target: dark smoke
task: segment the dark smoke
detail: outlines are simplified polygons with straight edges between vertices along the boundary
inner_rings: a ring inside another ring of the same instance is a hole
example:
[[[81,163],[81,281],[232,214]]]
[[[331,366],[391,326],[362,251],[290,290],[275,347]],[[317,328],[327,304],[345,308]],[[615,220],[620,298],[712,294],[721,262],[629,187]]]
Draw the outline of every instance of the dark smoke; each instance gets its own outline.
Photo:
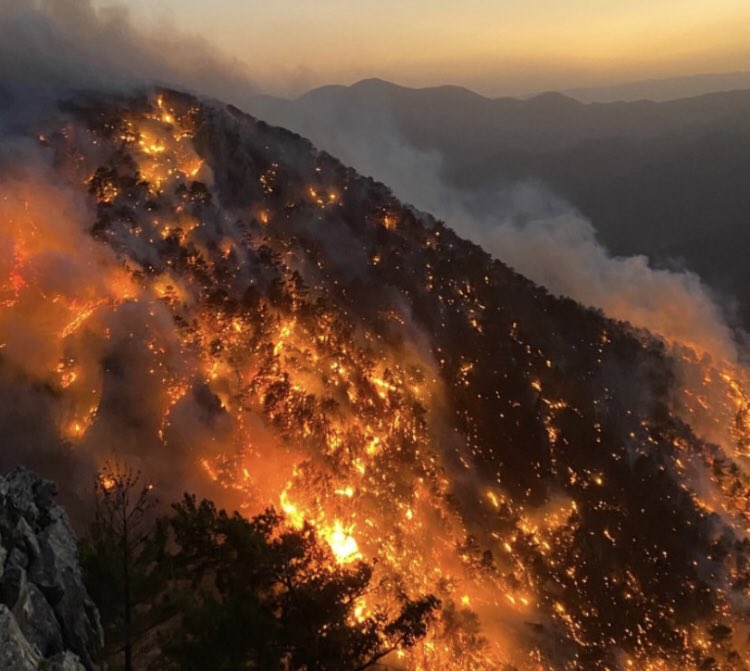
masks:
[[[17,125],[20,121],[43,112],[50,113],[49,106],[75,91],[88,89],[106,92],[122,92],[133,88],[154,85],[166,85],[235,102],[253,90],[249,74],[240,63],[220,54],[214,47],[199,37],[184,35],[176,31],[139,28],[124,3],[97,10],[89,0],[0,0],[0,121],[5,125]]]

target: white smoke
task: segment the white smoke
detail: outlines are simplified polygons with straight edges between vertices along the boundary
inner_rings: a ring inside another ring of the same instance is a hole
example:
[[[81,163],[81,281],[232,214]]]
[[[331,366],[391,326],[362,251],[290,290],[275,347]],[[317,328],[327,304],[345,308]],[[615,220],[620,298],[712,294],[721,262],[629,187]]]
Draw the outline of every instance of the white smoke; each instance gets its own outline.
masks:
[[[723,311],[711,291],[695,273],[654,268],[646,256],[613,257],[597,239],[593,225],[569,207],[556,214],[533,217],[522,223],[515,222],[511,214],[487,215],[475,230],[475,237],[490,253],[505,261],[519,272],[558,295],[568,296],[586,305],[602,309],[608,316],[644,328],[671,341],[685,344],[701,353],[707,353],[716,361],[737,362],[737,347],[733,333],[726,323]],[[530,198],[544,196],[544,192],[533,186],[522,184],[511,188],[511,195],[526,201]]]

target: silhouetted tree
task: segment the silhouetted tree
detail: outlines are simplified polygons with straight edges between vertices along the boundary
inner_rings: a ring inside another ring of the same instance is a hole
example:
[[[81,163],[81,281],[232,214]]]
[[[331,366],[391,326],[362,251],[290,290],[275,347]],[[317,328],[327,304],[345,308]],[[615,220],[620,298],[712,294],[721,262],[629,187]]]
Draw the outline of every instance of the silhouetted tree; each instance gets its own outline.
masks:
[[[153,509],[156,504],[152,485],[143,481],[141,473],[124,464],[113,462],[104,465],[96,480],[96,504],[95,515],[87,536],[81,543],[81,559],[89,591],[99,607],[105,629],[112,645],[123,654],[123,670],[130,671],[134,668],[133,655],[134,643],[142,627],[134,628],[134,617],[139,606],[148,602],[159,579],[153,572],[156,548],[163,548],[164,529],[154,521]]]
[[[355,603],[371,589],[372,568],[363,562],[350,567],[339,566],[328,549],[318,542],[311,526],[298,531],[284,530],[281,517],[271,510],[250,520],[215,509],[214,504],[187,496],[175,509],[171,524],[178,548],[173,559],[180,577],[189,584],[193,598],[180,623],[164,642],[164,650],[176,669],[280,669],[282,662],[288,670],[324,671],[333,670],[364,671],[395,650],[409,648],[426,634],[428,623],[439,602],[431,595],[417,600],[404,599],[399,612],[390,617],[381,609],[366,617],[354,618]]]
[[[414,600],[404,598],[390,610],[372,605],[368,616],[354,616],[358,601],[372,590],[372,568],[363,562],[347,566],[339,566],[325,543],[319,543],[312,526],[290,531],[273,509],[251,519],[219,510],[211,502],[186,495],[169,516],[158,518],[151,514],[154,502],[149,485],[141,485],[141,475],[127,467],[107,466],[97,479],[97,512],[88,537],[82,542],[82,557],[87,583],[118,654],[122,649],[125,669],[134,669],[133,646],[156,627],[154,659],[140,659],[141,664],[156,661],[159,669],[234,671],[241,669],[286,669],[290,671],[365,671],[393,652],[413,646],[425,634],[439,603],[432,595]]]

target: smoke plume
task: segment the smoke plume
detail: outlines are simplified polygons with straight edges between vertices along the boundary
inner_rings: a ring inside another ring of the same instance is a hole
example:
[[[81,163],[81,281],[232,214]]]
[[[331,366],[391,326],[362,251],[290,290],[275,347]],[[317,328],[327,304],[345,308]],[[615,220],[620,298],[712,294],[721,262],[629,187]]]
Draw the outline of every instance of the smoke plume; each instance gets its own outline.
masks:
[[[595,224],[582,216],[575,208],[540,182],[528,181],[497,185],[494,190],[464,191],[450,185],[443,177],[443,158],[438,152],[415,148],[401,136],[386,107],[375,107],[363,114],[358,107],[355,113],[324,101],[279,108],[278,121],[293,128],[348,164],[390,186],[400,199],[447,222],[457,233],[480,244],[486,251],[557,295],[570,297],[588,306],[603,310],[608,316],[648,330],[672,342],[683,343],[719,361],[738,362],[738,334],[726,323],[732,307],[721,303],[695,272],[654,267],[646,256],[614,257],[597,239]]]
[[[137,26],[124,3],[97,10],[89,0],[0,0],[0,98],[3,102],[0,121],[7,125],[38,114],[74,91],[86,89],[109,92],[122,92],[133,88],[154,85],[172,86],[237,103],[254,88],[250,76],[242,64],[224,55],[200,37],[183,35],[179,31]]]

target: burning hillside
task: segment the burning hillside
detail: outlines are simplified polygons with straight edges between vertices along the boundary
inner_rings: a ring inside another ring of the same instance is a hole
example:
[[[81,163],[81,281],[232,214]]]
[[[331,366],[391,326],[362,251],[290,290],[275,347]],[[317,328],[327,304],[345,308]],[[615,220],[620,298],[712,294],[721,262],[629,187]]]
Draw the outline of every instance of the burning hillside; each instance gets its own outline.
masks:
[[[32,384],[43,395],[59,433],[74,455],[118,455],[141,464],[163,490],[211,492],[224,503],[251,514],[273,504],[293,528],[311,523],[341,564],[365,560],[375,565],[378,589],[357,604],[356,617],[367,618],[375,607],[432,592],[442,601],[439,619],[424,642],[387,660],[392,667],[411,669],[750,669],[748,594],[750,583],[746,457],[750,448],[750,411],[741,372],[688,349],[681,350],[569,301],[551,296],[431,218],[404,206],[382,185],[354,173],[301,138],[225,107],[166,91],[135,99],[79,98],[38,132],[39,153],[53,169],[18,172],[0,186],[2,375],[8,384]]]

